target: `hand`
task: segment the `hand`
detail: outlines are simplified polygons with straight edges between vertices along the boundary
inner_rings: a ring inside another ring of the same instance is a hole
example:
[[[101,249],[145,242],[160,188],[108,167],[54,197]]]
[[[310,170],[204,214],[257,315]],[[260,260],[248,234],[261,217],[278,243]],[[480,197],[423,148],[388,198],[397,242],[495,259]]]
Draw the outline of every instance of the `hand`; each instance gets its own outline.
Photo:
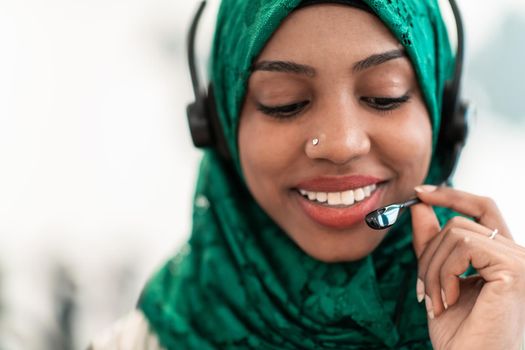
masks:
[[[522,343],[525,326],[525,248],[515,243],[497,207],[491,199],[477,196],[450,188],[425,185],[416,187],[417,195],[423,203],[411,207],[413,230],[413,243],[418,261],[418,301],[424,299],[427,306],[430,338],[435,349],[477,349],[504,350],[519,349]],[[442,229],[431,206],[446,207],[477,220],[473,221],[459,216],[451,219]],[[469,268],[469,263],[478,271],[479,275],[463,278],[458,277]],[[499,233],[492,239],[488,238],[495,228]]]

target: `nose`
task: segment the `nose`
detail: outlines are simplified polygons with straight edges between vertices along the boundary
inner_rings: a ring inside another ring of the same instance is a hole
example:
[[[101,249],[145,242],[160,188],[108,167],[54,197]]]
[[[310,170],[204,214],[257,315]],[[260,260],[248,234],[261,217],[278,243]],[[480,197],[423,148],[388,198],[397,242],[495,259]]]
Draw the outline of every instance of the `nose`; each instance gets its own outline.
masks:
[[[342,165],[369,153],[371,148],[371,141],[366,121],[363,115],[360,116],[359,106],[354,105],[351,101],[344,100],[337,103],[337,108],[320,108],[313,119],[315,121],[309,134],[309,138],[306,142],[305,153],[311,159],[320,160],[324,159],[338,165]]]

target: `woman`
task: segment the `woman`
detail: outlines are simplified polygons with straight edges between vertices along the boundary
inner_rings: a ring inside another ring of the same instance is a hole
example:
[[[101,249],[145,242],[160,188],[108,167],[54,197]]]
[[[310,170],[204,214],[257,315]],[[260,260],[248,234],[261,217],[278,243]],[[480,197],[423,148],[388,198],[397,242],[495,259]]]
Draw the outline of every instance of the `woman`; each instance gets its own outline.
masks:
[[[436,153],[443,88],[454,61],[436,0],[313,1],[283,0],[263,1],[223,0],[219,14],[212,57],[211,76],[217,109],[231,158],[225,161],[215,150],[205,151],[196,191],[192,235],[188,245],[159,271],[147,285],[140,300],[139,309],[110,341],[124,337],[137,348],[196,349],[520,349],[525,323],[525,249],[514,242],[499,211],[490,199],[435,185],[444,180],[441,159],[448,155]],[[373,209],[416,196],[424,203],[416,205],[391,229],[372,231],[364,223],[364,215]],[[471,263],[479,274],[460,279]],[[454,215],[453,211],[476,220]]]

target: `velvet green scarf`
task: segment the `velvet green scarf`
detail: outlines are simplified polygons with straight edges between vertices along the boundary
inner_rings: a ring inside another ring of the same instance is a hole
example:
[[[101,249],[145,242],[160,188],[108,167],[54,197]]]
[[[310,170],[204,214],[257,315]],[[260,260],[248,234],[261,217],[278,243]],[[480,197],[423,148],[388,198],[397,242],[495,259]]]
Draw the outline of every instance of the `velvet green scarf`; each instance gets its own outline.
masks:
[[[194,202],[192,235],[187,245],[156,274],[145,287],[138,305],[166,349],[374,349],[431,349],[424,305],[417,303],[415,290],[417,265],[413,250],[409,215],[404,216],[372,254],[358,261],[328,264],[317,261],[306,254],[274,223],[252,198],[242,177],[237,148],[237,127],[252,63],[284,18],[299,4],[301,0],[223,0],[218,15],[210,71],[220,119],[233,159],[231,163],[224,162],[213,149],[206,151],[201,164]],[[414,66],[432,120],[434,147],[439,129],[441,96],[444,84],[452,70],[453,57],[436,0],[365,0],[366,4],[373,10],[404,46]],[[435,153],[426,183],[436,183],[442,176]],[[451,213],[443,210],[437,213],[442,222],[448,219]]]

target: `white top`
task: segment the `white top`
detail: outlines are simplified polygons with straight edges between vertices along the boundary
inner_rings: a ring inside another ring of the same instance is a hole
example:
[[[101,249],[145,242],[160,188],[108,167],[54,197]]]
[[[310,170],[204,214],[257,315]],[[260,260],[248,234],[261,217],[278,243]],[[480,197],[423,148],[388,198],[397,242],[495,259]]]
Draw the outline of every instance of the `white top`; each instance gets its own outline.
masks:
[[[93,340],[87,350],[165,350],[159,344],[157,337],[154,333],[151,333],[148,323],[143,314],[140,310],[135,310],[118,321]]]
[[[141,310],[135,310],[115,323],[92,342],[88,350],[166,350],[160,346],[156,335],[150,331],[148,323]],[[525,350],[525,340],[520,349]]]

